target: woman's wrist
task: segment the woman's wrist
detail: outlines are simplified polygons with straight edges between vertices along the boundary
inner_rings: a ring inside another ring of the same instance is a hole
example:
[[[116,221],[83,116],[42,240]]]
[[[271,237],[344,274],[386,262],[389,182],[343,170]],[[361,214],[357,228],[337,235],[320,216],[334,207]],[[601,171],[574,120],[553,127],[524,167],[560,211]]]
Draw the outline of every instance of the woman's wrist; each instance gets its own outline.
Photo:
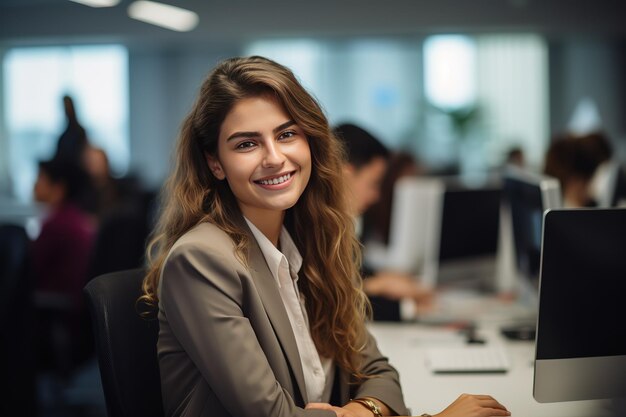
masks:
[[[358,402],[351,401],[346,404],[342,407],[344,408],[355,414],[356,416],[361,417],[372,417],[373,413],[367,408]]]
[[[355,411],[360,410],[359,415],[381,417],[386,414],[381,407],[383,404],[373,398],[364,397],[353,399],[346,405],[356,405],[350,407],[351,411]],[[365,413],[361,412],[365,409]]]

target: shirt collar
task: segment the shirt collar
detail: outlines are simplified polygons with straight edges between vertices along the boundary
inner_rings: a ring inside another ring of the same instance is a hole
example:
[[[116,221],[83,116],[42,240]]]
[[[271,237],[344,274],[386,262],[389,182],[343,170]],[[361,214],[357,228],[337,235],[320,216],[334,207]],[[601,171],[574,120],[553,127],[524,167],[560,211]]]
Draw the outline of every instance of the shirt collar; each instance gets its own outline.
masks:
[[[279,279],[279,269],[282,262],[285,262],[289,269],[293,280],[297,281],[298,273],[302,265],[302,257],[300,253],[287,230],[283,225],[280,233],[279,240],[282,252],[278,250],[266,236],[250,221],[244,217],[244,218],[250,229],[262,252],[268,266],[279,287],[281,286]]]

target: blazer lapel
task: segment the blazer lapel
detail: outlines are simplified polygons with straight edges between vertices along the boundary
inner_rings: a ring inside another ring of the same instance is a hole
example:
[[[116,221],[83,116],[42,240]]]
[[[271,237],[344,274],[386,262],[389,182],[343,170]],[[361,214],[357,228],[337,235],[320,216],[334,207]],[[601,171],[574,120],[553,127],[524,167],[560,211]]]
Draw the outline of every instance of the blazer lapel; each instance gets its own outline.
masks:
[[[255,272],[255,282],[265,309],[279,341],[284,351],[290,366],[295,376],[299,391],[304,401],[304,404],[308,403],[308,398],[306,393],[304,375],[300,356],[290,322],[275,279],[271,273],[261,250],[246,222],[242,217],[239,225],[248,233],[250,241],[248,256],[249,268]]]

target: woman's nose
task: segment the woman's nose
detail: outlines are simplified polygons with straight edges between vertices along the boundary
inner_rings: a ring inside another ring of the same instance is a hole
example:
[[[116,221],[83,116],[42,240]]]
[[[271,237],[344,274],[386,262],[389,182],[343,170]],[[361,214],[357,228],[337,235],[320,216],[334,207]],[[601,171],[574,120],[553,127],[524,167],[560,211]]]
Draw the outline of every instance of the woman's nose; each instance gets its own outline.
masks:
[[[279,166],[285,163],[286,159],[280,148],[276,142],[272,142],[265,147],[265,152],[263,160],[263,167],[269,167]]]

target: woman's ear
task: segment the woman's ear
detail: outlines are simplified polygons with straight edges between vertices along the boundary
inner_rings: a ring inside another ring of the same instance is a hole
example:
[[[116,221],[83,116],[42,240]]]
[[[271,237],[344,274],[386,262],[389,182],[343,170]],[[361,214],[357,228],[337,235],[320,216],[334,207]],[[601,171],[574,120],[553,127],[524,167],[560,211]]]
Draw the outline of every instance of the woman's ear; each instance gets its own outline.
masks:
[[[219,180],[223,180],[226,176],[218,159],[214,156],[207,153],[205,153],[205,158],[208,166],[213,175]]]
[[[353,178],[355,175],[357,170],[356,169],[354,165],[350,163],[344,163],[343,166],[343,172],[344,176],[348,176],[349,178]]]

